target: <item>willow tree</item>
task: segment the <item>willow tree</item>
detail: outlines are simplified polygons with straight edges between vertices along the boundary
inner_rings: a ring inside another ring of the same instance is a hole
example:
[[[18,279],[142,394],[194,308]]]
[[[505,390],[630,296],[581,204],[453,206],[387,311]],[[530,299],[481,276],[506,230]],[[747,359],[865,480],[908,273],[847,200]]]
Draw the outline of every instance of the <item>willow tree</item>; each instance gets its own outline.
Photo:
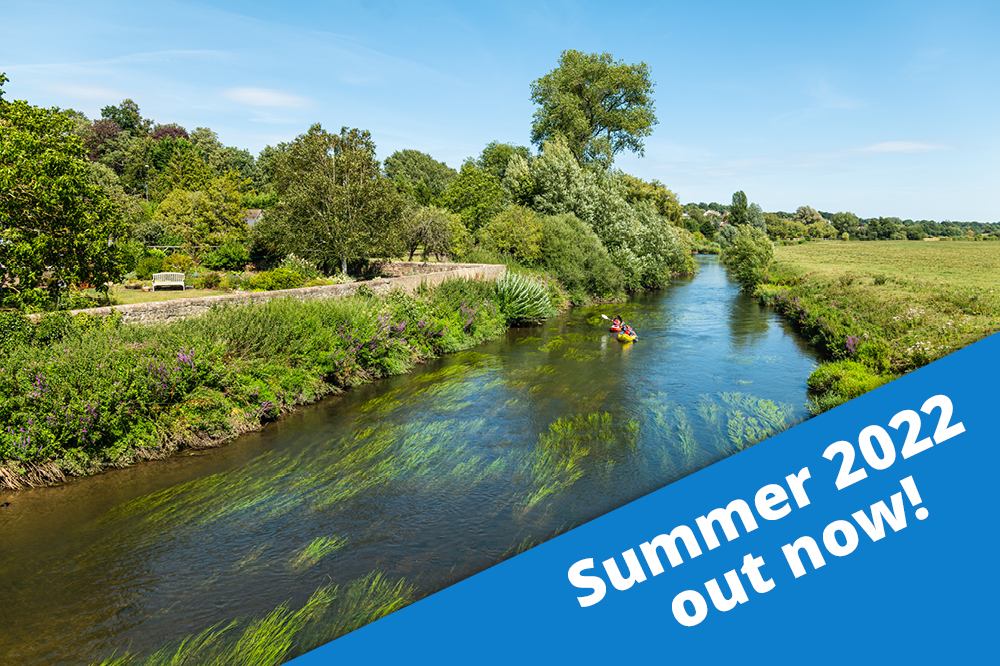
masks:
[[[280,201],[267,213],[266,219],[282,250],[292,252],[329,270],[338,264],[346,274],[347,261],[372,257],[389,257],[400,253],[403,233],[403,202],[391,181],[382,175],[379,162],[375,157],[375,145],[368,131],[343,128],[339,135],[328,133],[317,123],[275,157],[274,180]]]
[[[567,49],[561,54],[558,67],[531,84],[531,101],[541,106],[534,114],[531,140],[538,146],[557,136],[564,137],[579,165],[594,162],[609,166],[617,152],[628,150],[644,156],[643,139],[651,135],[653,126],[657,123],[652,95],[655,85],[651,79],[648,65],[643,62],[633,65],[613,60],[611,53],[587,54]]]

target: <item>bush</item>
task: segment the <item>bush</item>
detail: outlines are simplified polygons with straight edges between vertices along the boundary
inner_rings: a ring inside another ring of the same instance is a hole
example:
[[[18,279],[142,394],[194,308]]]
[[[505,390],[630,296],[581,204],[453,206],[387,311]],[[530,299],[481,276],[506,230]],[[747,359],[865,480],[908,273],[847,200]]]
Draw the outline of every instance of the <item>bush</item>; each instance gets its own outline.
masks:
[[[622,275],[598,237],[587,225],[572,214],[541,217],[542,234],[537,264],[559,280],[565,287],[573,304],[581,304],[587,301],[590,295],[597,294],[610,297],[621,295],[623,288]]]
[[[216,270],[240,270],[249,262],[250,258],[249,252],[247,248],[244,244],[234,241],[228,241],[205,256],[202,262],[206,267]]]
[[[303,275],[295,271],[280,267],[271,271],[260,273],[244,281],[244,288],[254,291],[267,291],[284,290],[296,288],[303,286],[307,281]]]
[[[823,393],[834,393],[848,400],[858,397],[890,381],[892,377],[877,374],[863,364],[855,361],[843,360],[823,364],[816,368],[808,379],[808,385],[811,390]]]
[[[183,254],[175,254],[169,256],[163,261],[162,270],[166,272],[173,272],[186,273],[190,272],[194,265],[194,262],[190,256]]]
[[[508,254],[525,263],[531,263],[537,260],[540,255],[540,244],[543,234],[542,225],[538,215],[529,209],[519,206],[512,206],[505,209],[491,219],[483,229],[488,240],[488,247],[504,254]]]
[[[322,277],[322,274],[313,262],[312,263],[305,259],[298,257],[293,253],[288,255],[279,263],[279,268],[281,268],[298,273],[308,280]]]
[[[222,277],[216,272],[210,271],[198,276],[195,281],[194,286],[200,289],[215,289],[220,287]]]
[[[547,287],[532,278],[523,275],[507,272],[503,278],[497,282],[497,300],[501,310],[505,316],[508,324],[522,324],[539,322],[555,314]]]
[[[155,273],[162,272],[165,257],[161,256],[152,255],[144,257],[137,262],[135,270],[137,279],[148,279]]]
[[[757,228],[749,225],[742,225],[738,229],[730,245],[725,252],[724,261],[733,271],[742,291],[753,293],[757,286],[766,282],[768,271],[773,260],[774,249],[772,244],[764,232]]]

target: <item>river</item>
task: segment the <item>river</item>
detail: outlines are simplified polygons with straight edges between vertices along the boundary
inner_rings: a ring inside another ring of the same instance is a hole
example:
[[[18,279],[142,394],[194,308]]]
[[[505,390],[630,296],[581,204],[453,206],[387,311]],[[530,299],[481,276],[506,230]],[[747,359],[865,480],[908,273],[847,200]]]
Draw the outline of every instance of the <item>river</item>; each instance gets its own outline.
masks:
[[[422,595],[473,574],[526,547],[592,519],[806,418],[806,380],[817,360],[816,353],[773,313],[740,293],[715,257],[698,257],[700,273],[618,306],[577,308],[538,327],[513,329],[502,339],[425,364],[409,374],[363,386],[304,409],[222,448],[181,455],[48,488],[0,494],[11,505],[0,510],[0,597],[5,610],[0,640],[0,663],[42,665],[89,663],[129,650],[140,654],[236,617],[265,613],[289,600],[294,608],[325,583],[347,584],[377,570],[415,586]],[[639,341],[624,346],[611,337],[600,314],[621,315],[640,335]]]

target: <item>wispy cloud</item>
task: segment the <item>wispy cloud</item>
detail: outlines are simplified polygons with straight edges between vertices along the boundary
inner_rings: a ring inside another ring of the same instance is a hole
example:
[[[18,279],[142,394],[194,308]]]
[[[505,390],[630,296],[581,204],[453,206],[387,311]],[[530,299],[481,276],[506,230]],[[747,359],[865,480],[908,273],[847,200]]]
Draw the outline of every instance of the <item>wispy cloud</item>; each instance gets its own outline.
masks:
[[[948,147],[940,144],[935,144],[912,141],[886,141],[879,142],[855,149],[855,150],[864,152],[885,153],[913,153],[928,152],[948,149]]]
[[[818,78],[809,85],[808,92],[811,97],[816,101],[817,105],[823,108],[836,109],[857,109],[862,105],[860,100],[837,90],[824,78]]]
[[[301,96],[274,89],[262,88],[242,87],[227,89],[223,94],[227,99],[251,106],[260,107],[301,108],[311,105],[310,100]]]

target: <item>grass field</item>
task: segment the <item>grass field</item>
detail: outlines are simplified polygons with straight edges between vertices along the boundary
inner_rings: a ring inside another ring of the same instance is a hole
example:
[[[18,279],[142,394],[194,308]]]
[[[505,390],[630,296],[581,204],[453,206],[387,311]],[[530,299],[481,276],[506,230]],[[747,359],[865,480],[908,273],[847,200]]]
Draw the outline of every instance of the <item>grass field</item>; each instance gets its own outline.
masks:
[[[822,242],[776,248],[770,283],[760,287],[757,292],[763,302],[773,305],[796,325],[832,362],[814,371],[809,385],[821,395],[813,410],[821,412],[1000,330],[1000,242],[967,242],[886,241],[882,242]]]
[[[907,241],[845,242],[828,241],[775,247],[775,260],[780,264],[787,264],[804,273],[814,272],[819,276],[838,276],[850,272],[885,275],[893,278],[907,277],[936,282],[1000,290],[1000,242]]]

